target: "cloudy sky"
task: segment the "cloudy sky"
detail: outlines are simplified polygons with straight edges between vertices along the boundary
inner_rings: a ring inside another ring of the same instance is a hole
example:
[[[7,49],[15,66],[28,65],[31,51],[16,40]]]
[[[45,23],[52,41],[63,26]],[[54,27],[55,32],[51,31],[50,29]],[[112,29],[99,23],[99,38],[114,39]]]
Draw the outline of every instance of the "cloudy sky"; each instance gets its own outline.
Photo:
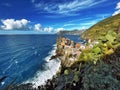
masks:
[[[56,31],[63,30],[84,29],[88,28],[101,20],[110,16],[120,13],[120,1],[118,0],[0,0],[0,34],[5,34],[9,33],[13,34],[16,33],[20,34],[33,33],[37,34],[40,33],[40,34],[55,33]]]

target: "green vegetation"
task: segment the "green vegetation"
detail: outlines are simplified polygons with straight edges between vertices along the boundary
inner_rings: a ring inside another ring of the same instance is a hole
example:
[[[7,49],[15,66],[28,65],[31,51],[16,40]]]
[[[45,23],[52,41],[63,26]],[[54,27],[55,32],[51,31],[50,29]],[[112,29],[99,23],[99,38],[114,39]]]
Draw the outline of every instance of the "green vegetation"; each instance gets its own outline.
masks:
[[[101,21],[102,22],[99,22],[87,30],[82,34],[82,38],[87,39],[93,39],[91,40],[97,39],[102,35],[109,31],[109,30],[116,31],[118,27],[120,20],[120,14],[118,14],[118,15],[110,17],[106,19]]]
[[[94,64],[89,67],[83,75],[83,90],[119,90],[120,88],[119,83],[120,83],[119,79],[118,81],[115,76],[113,76],[114,69],[113,71],[112,65],[110,65],[106,64],[102,61],[97,64],[99,65],[94,65]],[[86,68],[88,65],[85,67]]]
[[[92,48],[88,48],[82,51],[82,52],[79,58],[79,61],[93,61],[94,63],[95,65],[96,63],[96,62],[102,58],[103,58],[103,56],[112,54],[113,52],[114,54],[115,49],[120,45],[118,39],[117,39],[119,35],[120,34],[117,34],[113,31],[108,31],[106,34],[102,35],[98,38],[99,43],[97,44]]]
[[[64,70],[64,75],[68,75],[69,74],[69,70],[65,69],[67,70]]]
[[[82,50],[82,52],[77,62],[76,62],[70,67],[66,69],[64,69],[62,74],[66,76],[66,82],[64,86],[66,87],[61,90],[120,90],[120,85],[119,87],[120,81],[120,33],[116,33],[120,30],[118,29],[120,18],[120,14],[117,15],[109,18],[108,18],[100,22],[93,26],[89,29],[83,33],[82,37],[85,39],[90,39],[94,42],[95,41],[99,42],[91,47],[89,46],[94,43],[90,43],[92,42],[86,44],[86,49]],[[75,89],[70,89],[73,88]]]
[[[118,29],[120,18],[120,14],[117,15],[109,18],[108,18],[100,22],[93,26],[85,32],[83,33],[82,37],[86,39],[90,39],[94,42],[94,41],[98,41],[98,44],[93,45],[93,47],[90,47],[91,44],[94,44],[92,43],[87,43],[86,49],[82,50],[82,52],[77,62],[76,62],[70,67],[66,69],[70,70],[68,74],[66,70],[64,71],[64,75],[66,71],[68,77],[69,75],[73,76],[72,79],[72,80],[67,79],[70,84],[69,85],[66,83],[65,88],[62,89],[65,90],[120,90],[120,85],[119,87],[120,81],[120,33],[116,33],[120,30]],[[71,87],[67,87],[67,85],[70,86]],[[76,86],[73,85],[75,84]],[[75,89],[70,89],[73,88]]]
[[[116,24],[116,29],[111,26],[111,29],[109,30],[103,30],[101,33],[97,34],[95,33],[97,32],[93,32],[94,34],[93,38],[97,37],[99,37],[94,40],[96,41],[100,42],[99,43],[95,45],[91,48],[87,48],[84,50],[82,52],[78,60],[78,62],[75,62],[69,69],[70,72],[67,75],[73,74],[72,80],[70,81],[74,81],[79,85],[75,87],[79,87],[80,90],[120,90],[120,85],[119,87],[120,81],[120,34],[116,33],[117,31],[118,24]],[[120,13],[119,15],[109,18],[101,22],[105,24],[105,23],[108,19],[108,23],[111,18],[112,19],[116,20],[116,17],[120,17]],[[87,43],[86,45],[88,45],[85,47],[89,47],[91,43]],[[98,25],[100,24],[102,23],[98,23]],[[92,29],[94,27],[93,25]],[[89,39],[91,39],[90,36]]]
[[[91,62],[92,63],[87,63],[84,67],[85,72],[82,75],[83,79],[82,83],[83,81],[83,87],[82,87],[83,89],[81,90],[120,90],[120,85],[119,87],[120,79],[120,46],[118,47],[117,47],[113,54],[108,55],[104,56],[104,58],[98,61],[96,65]]]

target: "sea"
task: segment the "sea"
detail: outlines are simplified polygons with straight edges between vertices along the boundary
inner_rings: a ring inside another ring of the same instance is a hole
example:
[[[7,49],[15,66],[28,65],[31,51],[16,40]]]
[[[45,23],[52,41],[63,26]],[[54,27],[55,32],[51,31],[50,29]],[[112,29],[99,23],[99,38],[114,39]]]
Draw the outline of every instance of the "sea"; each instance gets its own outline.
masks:
[[[7,77],[0,81],[0,88],[10,84],[10,83],[14,81],[14,84],[20,84],[31,83],[35,86],[38,86],[46,83],[44,82],[48,80],[46,79],[51,79],[56,73],[59,69],[61,62],[58,58],[54,59],[55,60],[50,60],[51,55],[55,55],[56,47],[56,39],[60,36],[56,35],[51,35],[45,34],[47,35],[40,34],[42,35],[0,35],[0,78],[5,77]],[[70,39],[75,41],[76,42],[81,42],[82,44],[83,40],[79,38],[81,37],[78,35],[67,35],[64,37],[70,38]]]

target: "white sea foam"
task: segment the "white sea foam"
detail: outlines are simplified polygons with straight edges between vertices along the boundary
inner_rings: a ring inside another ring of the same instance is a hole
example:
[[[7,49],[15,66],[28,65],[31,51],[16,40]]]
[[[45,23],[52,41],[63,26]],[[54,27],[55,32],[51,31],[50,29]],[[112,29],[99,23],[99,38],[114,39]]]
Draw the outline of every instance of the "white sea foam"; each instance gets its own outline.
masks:
[[[32,83],[34,88],[35,87],[36,87],[40,85],[44,85],[45,83],[48,79],[52,79],[52,78],[58,71],[60,67],[61,63],[61,61],[57,58],[53,60],[50,60],[51,56],[54,55],[55,55],[56,51],[55,53],[56,49],[56,45],[53,45],[53,47],[54,47],[52,51],[49,52],[49,57],[48,55],[45,59],[46,62],[43,67],[46,69],[44,70],[42,70],[38,71],[34,77],[30,79],[23,83]]]
[[[6,82],[1,82],[1,85],[4,85],[5,83]]]
[[[49,54],[45,59],[45,61],[49,62],[51,57],[52,56],[56,54],[56,50],[57,48],[55,43],[53,46],[52,52],[51,50],[49,53]]]

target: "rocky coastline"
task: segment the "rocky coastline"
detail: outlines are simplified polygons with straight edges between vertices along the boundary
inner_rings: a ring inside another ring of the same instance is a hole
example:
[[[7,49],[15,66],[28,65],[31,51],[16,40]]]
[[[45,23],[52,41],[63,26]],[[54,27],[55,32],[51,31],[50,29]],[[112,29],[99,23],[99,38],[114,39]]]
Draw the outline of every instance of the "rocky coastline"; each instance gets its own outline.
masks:
[[[60,67],[58,72],[56,74],[52,79],[49,79],[47,80],[45,85],[41,85],[37,87],[32,87],[34,86],[30,83],[17,85],[11,85],[10,87],[7,87],[3,90],[7,90],[7,88],[9,88],[9,90],[62,90],[60,89],[64,88],[64,86],[66,83],[66,76],[64,76],[63,73],[66,67],[67,68],[68,68],[72,66],[78,59],[82,49],[84,49],[83,46],[85,46],[79,43],[77,43],[67,38],[61,36],[57,38],[56,45],[57,43],[56,55],[51,56],[50,60],[53,60],[57,58],[61,60],[61,67]],[[72,74],[71,76],[67,76],[70,80],[71,79],[73,78]]]
[[[75,42],[67,38],[60,36],[59,38],[58,36],[57,42],[57,46],[56,55],[52,56],[50,60],[54,59],[55,58],[59,58],[61,61],[61,66],[64,67],[71,67],[72,65],[73,63],[74,65],[74,61],[75,63],[78,59],[82,50],[85,49],[85,45]]]
[[[37,87],[33,87],[33,86],[31,83],[19,85],[12,85],[9,90],[97,90],[99,86],[100,90],[118,90],[120,89],[119,85],[120,79],[119,73],[120,55],[120,49],[119,38],[111,41],[115,42],[119,42],[108,47],[112,47],[110,48],[106,47],[108,42],[110,42],[109,39],[110,38],[105,37],[108,39],[107,42],[102,41],[105,39],[101,39],[98,43],[98,41],[91,41],[90,39],[85,43],[87,44],[83,44],[75,42],[67,38],[61,36],[59,37],[58,37],[56,42],[57,44],[56,55],[51,56],[50,60],[55,60],[53,59],[59,58],[61,61],[61,66],[59,70],[53,78],[46,81],[45,85],[41,85]],[[107,32],[109,33],[105,36],[111,35],[112,38],[113,32]],[[104,60],[101,60],[101,56],[102,58]],[[108,80],[112,80],[112,82],[111,82]],[[119,69],[118,70],[118,71],[115,70]],[[97,85],[97,86],[94,85],[98,84]],[[118,88],[116,89],[113,88]],[[8,89],[3,89],[6,90]],[[92,62],[91,60],[92,58]]]

